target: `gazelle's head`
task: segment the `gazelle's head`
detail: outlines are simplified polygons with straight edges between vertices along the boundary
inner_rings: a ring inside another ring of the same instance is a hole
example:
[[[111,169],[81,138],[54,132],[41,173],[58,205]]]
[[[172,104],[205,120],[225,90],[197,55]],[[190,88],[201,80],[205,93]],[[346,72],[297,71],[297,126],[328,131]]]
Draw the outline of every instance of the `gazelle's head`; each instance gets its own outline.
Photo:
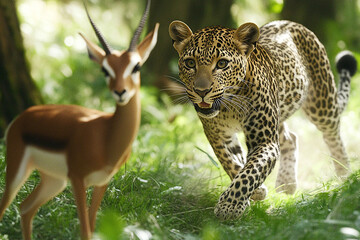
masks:
[[[99,64],[106,76],[106,79],[108,86],[118,105],[126,105],[139,89],[140,85],[140,75],[139,71],[141,67],[148,58],[150,53],[155,46],[156,45],[159,25],[157,22],[153,31],[149,33],[141,43],[137,44],[148,15],[150,4],[150,0],[148,0],[147,5],[139,25],[136,30],[130,44],[129,48],[125,51],[112,50],[111,48],[90,17],[85,6],[85,8],[90,22],[102,47],[101,48],[89,40],[83,35],[80,33],[87,45],[88,52],[90,59]]]

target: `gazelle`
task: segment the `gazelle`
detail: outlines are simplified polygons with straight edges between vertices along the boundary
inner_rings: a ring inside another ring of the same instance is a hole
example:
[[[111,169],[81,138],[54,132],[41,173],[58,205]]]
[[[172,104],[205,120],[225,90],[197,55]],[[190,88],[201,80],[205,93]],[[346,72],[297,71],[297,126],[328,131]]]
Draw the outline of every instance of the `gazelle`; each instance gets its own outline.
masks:
[[[34,191],[23,201],[20,207],[21,215],[21,226],[24,239],[31,239],[32,227],[32,220],[39,207],[58,194],[66,187],[68,179],[71,181],[80,221],[82,239],[90,239],[95,226],[96,214],[109,181],[130,156],[132,143],[137,135],[140,122],[140,75],[139,70],[146,60],[156,43],[159,24],[156,24],[154,30],[146,36],[142,42],[137,45],[138,40],[144,26],[150,8],[150,0],[148,0],[146,8],[139,25],[134,34],[128,50],[120,52],[111,49],[86,11],[90,22],[103,49],[99,47],[82,35],[87,45],[89,57],[101,66],[106,75],[108,86],[116,101],[116,113],[110,114],[74,105],[42,105],[29,108],[14,120],[6,133],[7,153],[6,185],[0,206],[0,219],[11,202],[32,171],[36,168],[40,173],[41,181]],[[94,186],[91,204],[88,211],[86,201],[86,188]]]

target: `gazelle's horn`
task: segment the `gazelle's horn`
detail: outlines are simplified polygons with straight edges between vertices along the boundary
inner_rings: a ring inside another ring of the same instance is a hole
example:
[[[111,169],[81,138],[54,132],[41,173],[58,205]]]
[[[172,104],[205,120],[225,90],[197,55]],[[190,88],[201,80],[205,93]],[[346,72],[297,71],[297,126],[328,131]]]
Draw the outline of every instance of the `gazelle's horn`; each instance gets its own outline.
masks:
[[[135,50],[138,41],[140,36],[143,29],[148,16],[151,2],[151,0],[148,0],[147,3],[146,7],[139,24],[136,30],[130,43],[130,45],[128,51],[131,52]]]
[[[99,30],[91,18],[88,12],[87,6],[86,5],[83,1],[86,12],[86,13],[90,22],[101,45],[106,54],[107,55],[111,54],[111,48]]]

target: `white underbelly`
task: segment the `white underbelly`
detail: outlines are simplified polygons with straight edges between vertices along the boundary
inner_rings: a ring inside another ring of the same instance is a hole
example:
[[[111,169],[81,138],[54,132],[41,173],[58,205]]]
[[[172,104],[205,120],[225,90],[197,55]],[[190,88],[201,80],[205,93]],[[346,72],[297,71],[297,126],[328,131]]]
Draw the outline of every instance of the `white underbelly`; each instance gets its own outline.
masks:
[[[63,179],[67,179],[68,177],[68,169],[65,152],[54,152],[46,150],[32,146],[28,146],[26,149],[32,161],[33,167],[38,170],[56,178]]]
[[[58,179],[64,180],[68,180],[68,172],[69,172],[67,163],[66,154],[65,152],[55,152],[43,149],[33,146],[28,146],[25,150],[23,157],[21,166],[19,168],[17,175],[18,175],[15,181],[22,181],[22,176],[26,174],[27,168],[30,167],[30,169],[36,169],[48,175]],[[102,169],[97,170],[90,173],[85,177],[84,182],[86,187],[95,186],[102,186],[110,181],[113,176],[117,171],[113,168],[108,166]]]
[[[93,172],[87,175],[85,179],[85,184],[87,187],[92,186],[102,186],[108,183],[116,172],[116,170],[110,167],[106,167],[104,168]]]

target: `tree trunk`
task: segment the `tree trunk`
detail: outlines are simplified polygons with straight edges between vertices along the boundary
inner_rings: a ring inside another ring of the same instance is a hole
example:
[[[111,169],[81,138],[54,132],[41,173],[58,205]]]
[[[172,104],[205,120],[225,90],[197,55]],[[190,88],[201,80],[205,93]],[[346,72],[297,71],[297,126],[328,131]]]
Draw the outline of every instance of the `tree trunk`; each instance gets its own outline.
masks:
[[[282,9],[281,15],[282,19],[290,20],[302,24],[306,27],[313,31],[322,42],[326,42],[326,29],[325,24],[330,20],[334,20],[336,15],[336,0],[301,0],[303,1],[295,0],[284,0],[283,11]]]
[[[14,0],[0,0],[0,137],[3,136],[6,127],[17,115],[28,107],[35,104],[40,104],[42,100],[39,92],[31,78],[25,57],[23,41],[21,34]]]
[[[177,58],[177,53],[172,47],[172,42],[168,32],[169,24],[174,20],[180,20],[185,22],[192,30],[194,32],[207,26],[218,25],[222,25],[228,27],[236,27],[232,18],[230,10],[234,0],[224,0],[220,1],[216,0],[171,0],[157,0],[152,2],[149,20],[149,27],[152,28],[156,22],[160,23],[159,35],[157,45],[146,65],[154,74],[156,78],[152,83],[155,83],[160,89],[164,87],[164,81],[169,73],[169,64],[171,60]]]

